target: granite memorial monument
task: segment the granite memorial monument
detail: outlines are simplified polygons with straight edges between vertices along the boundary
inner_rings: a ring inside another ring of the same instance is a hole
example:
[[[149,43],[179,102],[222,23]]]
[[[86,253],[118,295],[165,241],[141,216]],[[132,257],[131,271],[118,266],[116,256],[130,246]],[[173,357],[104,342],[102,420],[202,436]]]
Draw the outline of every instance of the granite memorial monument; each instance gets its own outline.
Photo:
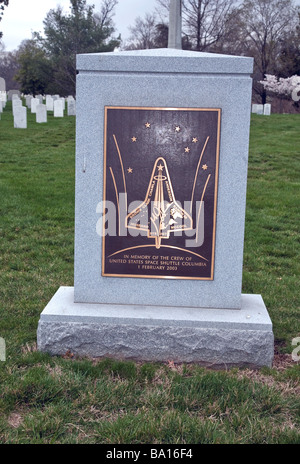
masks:
[[[156,361],[195,362],[216,367],[233,366],[271,366],[273,357],[273,337],[272,324],[261,295],[241,294],[248,154],[253,62],[252,58],[183,51],[174,47],[163,49],[77,55],[76,132],[75,264],[74,287],[60,287],[41,314],[38,329],[38,349],[54,354],[64,354],[69,350],[78,355]]]

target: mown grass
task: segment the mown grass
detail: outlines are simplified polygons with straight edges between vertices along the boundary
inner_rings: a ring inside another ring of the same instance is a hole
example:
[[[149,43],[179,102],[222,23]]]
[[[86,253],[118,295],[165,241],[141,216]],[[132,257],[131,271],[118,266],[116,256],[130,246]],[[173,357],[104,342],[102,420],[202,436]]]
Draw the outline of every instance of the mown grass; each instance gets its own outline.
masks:
[[[74,118],[55,119],[49,114],[47,124],[36,124],[34,115],[29,115],[27,130],[14,130],[9,103],[0,122],[1,203],[0,244],[1,273],[0,278],[0,336],[6,340],[7,360],[0,363],[0,443],[89,443],[154,443],[207,444],[300,443],[299,365],[291,359],[291,340],[300,335],[299,316],[299,232],[299,115],[273,115],[269,117],[252,116],[251,129],[244,262],[243,293],[261,293],[273,320],[277,352],[273,368],[254,371],[247,369],[214,371],[195,365],[174,365],[171,359],[169,363],[136,363],[127,361],[78,359],[71,356],[54,357],[35,351],[36,331],[40,313],[60,285],[73,285],[74,182],[75,126]]]
[[[93,363],[87,360],[68,360],[48,357],[39,353],[24,356],[23,361],[11,367],[2,392],[0,405],[2,412],[0,423],[1,437],[4,442],[35,443],[182,443],[220,444],[225,443],[299,443],[298,423],[299,402],[291,396],[286,396],[274,387],[269,387],[244,377],[239,377],[235,371],[212,372],[196,366],[184,366],[172,370],[168,366],[148,364],[138,365],[131,362],[119,362],[108,360]]]
[[[74,168],[74,117],[66,117],[59,121],[50,113],[47,124],[35,124],[35,115],[28,114],[28,130],[14,129],[9,102],[8,107],[3,114],[0,122],[1,170],[1,212],[0,235],[1,273],[1,336],[6,338],[9,353],[23,343],[35,341],[35,328],[40,305],[44,303],[59,286],[59,281],[72,286],[73,276]]]
[[[300,200],[299,185],[300,163],[300,115],[283,115],[275,114],[270,117],[261,118],[257,116],[252,117],[248,178],[244,260],[243,289],[245,293],[261,293],[274,323],[274,331],[277,342],[281,341],[289,351],[292,338],[300,335],[299,300],[299,292],[298,285],[300,272],[299,221],[299,206]]]

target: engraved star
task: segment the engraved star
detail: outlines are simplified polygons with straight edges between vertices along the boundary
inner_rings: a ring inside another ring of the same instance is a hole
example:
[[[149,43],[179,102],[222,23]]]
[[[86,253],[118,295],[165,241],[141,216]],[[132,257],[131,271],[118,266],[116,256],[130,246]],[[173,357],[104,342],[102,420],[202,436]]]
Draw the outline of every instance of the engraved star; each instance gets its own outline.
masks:
[[[133,170],[130,166],[127,170],[128,173],[132,173],[133,171]]]
[[[198,141],[198,140],[195,136],[192,140],[192,143],[197,143]]]
[[[180,132],[181,128],[180,130],[180,126],[176,126],[175,128],[175,132]]]
[[[132,142],[136,142],[137,140],[137,138],[135,136],[131,138]]]
[[[190,149],[191,148],[187,147],[184,149],[186,153],[189,153],[190,151]]]
[[[163,167],[161,164],[158,166],[158,170],[161,171],[164,169],[164,165]]]
[[[202,167],[203,170],[207,170],[208,168],[208,167],[205,163]]]
[[[151,125],[148,121],[146,124],[145,122],[145,126],[146,128],[150,128]]]

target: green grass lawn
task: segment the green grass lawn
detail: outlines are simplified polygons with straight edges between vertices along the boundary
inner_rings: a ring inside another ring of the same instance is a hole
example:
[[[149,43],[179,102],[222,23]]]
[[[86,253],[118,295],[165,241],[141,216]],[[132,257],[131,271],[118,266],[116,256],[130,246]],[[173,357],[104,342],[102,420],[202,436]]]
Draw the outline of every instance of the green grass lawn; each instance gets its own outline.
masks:
[[[300,443],[300,402],[299,363],[292,360],[292,339],[300,336],[299,299],[299,217],[300,115],[252,116],[251,128],[244,259],[243,292],[261,294],[272,318],[276,343],[274,366],[256,371],[248,369],[214,371],[195,365],[175,365],[171,359],[169,363],[141,363],[101,360],[78,359],[70,356],[54,357],[36,351],[36,331],[40,314],[60,285],[73,285],[75,117],[56,118],[50,113],[47,124],[35,124],[35,115],[28,114],[28,130],[14,129],[9,103],[0,120],[0,191],[1,195],[0,248],[1,269],[0,282],[0,336],[6,340],[7,362],[0,361],[0,443],[113,443],[245,444],[260,443]]]

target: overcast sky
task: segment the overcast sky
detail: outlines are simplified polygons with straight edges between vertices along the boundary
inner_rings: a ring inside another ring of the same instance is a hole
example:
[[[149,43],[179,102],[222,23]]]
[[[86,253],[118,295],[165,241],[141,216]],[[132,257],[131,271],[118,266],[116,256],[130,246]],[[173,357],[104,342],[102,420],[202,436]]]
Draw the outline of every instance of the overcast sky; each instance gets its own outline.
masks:
[[[31,31],[38,31],[43,32],[43,20],[50,9],[56,8],[59,3],[67,13],[69,12],[70,0],[9,0],[9,6],[5,8],[3,17],[0,23],[0,29],[3,33],[2,41],[4,42],[6,51],[11,51],[18,48],[22,40],[31,38]],[[122,39],[126,39],[129,35],[128,26],[133,25],[136,17],[139,16],[144,17],[145,13],[150,12],[154,12],[156,5],[156,0],[120,0],[115,10],[114,20],[116,28],[116,33],[121,33]],[[101,6],[101,0],[88,0],[87,3],[91,5],[95,4],[95,12]],[[300,5],[300,0],[294,0],[295,4]]]
[[[4,14],[0,25],[0,29],[3,33],[2,41],[4,42],[6,51],[11,51],[17,48],[22,40],[31,38],[31,31],[39,31],[43,32],[43,20],[50,9],[56,8],[58,4],[64,7],[65,11],[69,12],[70,0],[9,0],[9,6],[5,8]],[[120,0],[115,10],[114,20],[117,32],[121,34],[123,39],[128,38],[129,33],[128,26],[133,25],[134,19],[138,16],[144,16],[146,12],[153,12],[156,5],[156,0]],[[95,11],[101,6],[101,0],[88,0],[87,3],[91,5],[95,5]]]

